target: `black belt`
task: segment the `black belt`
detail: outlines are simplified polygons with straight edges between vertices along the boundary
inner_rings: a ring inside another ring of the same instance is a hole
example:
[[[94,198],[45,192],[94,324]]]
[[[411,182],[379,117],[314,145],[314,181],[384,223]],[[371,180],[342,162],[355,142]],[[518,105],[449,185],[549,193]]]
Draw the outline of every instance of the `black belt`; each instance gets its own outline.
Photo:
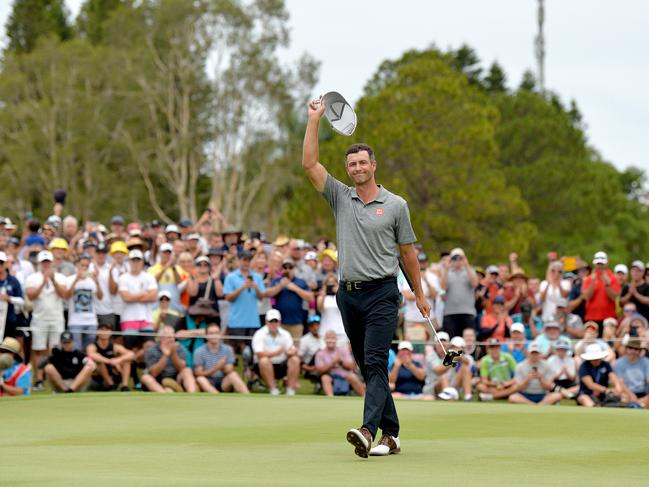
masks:
[[[386,277],[368,281],[349,281],[341,280],[339,283],[342,288],[348,291],[354,291],[361,290],[373,287],[391,281],[396,282],[396,276],[388,276]]]

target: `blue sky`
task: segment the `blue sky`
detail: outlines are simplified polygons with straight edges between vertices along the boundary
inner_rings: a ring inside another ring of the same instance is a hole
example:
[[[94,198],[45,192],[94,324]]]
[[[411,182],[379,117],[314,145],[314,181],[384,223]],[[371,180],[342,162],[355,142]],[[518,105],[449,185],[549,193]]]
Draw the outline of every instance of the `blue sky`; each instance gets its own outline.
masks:
[[[291,47],[281,55],[287,60],[295,59],[303,52],[308,52],[322,62],[320,80],[314,94],[333,90],[341,92],[351,101],[359,98],[365,83],[383,60],[397,58],[407,49],[424,48],[433,43],[442,48],[453,47],[466,43],[473,47],[486,66],[496,59],[506,70],[510,87],[518,84],[524,70],[535,67],[533,40],[536,33],[537,0],[453,0],[398,0],[286,0],[292,35]],[[649,2],[641,0],[622,0],[615,2],[600,0],[546,0],[546,87],[558,93],[565,102],[575,98],[585,118],[589,142],[608,160],[620,168],[635,164],[649,173],[649,60],[646,50],[649,45]],[[0,0],[0,23],[4,26],[13,2]],[[65,0],[73,16],[78,12],[82,0]]]

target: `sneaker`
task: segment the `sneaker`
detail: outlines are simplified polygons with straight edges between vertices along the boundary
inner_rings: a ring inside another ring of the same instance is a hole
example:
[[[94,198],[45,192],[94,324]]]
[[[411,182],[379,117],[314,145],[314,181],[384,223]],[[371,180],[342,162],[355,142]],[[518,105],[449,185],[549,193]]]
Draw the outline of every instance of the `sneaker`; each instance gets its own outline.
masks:
[[[122,385],[119,389],[119,391],[124,392],[129,392],[130,390],[129,386],[125,385]]]
[[[372,456],[385,456],[393,454],[398,454],[400,451],[400,441],[398,437],[394,437],[390,435],[383,434],[379,442],[376,446],[371,449],[369,454]]]
[[[163,388],[167,389],[171,389],[172,391],[181,393],[185,391],[184,390],[180,384],[175,380],[172,378],[167,377],[169,378],[166,378],[162,379],[161,384]]]
[[[368,458],[372,442],[372,436],[369,430],[364,426],[358,429],[353,428],[349,430],[346,437],[348,442],[354,446],[356,455],[363,458]]]
[[[43,391],[44,389],[44,384],[42,380],[38,380],[40,381],[36,381],[34,385],[32,387],[32,391]]]
[[[469,402],[473,400],[473,398],[472,394],[468,394],[470,395],[465,395],[464,397],[464,401]]]
[[[273,388],[270,390],[270,394],[274,396],[280,395],[280,393],[279,389],[275,388]]]
[[[487,393],[479,393],[479,397],[481,401],[491,401],[495,398],[493,398],[493,394]]]
[[[286,391],[286,395],[289,396],[295,396],[296,392],[295,389],[291,388],[287,388]]]

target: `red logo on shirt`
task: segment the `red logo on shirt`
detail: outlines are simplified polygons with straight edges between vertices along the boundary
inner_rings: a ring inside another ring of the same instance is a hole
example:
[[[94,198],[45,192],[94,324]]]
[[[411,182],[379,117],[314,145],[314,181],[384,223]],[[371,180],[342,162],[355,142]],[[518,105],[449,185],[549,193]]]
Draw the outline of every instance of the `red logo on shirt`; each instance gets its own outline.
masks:
[[[382,208],[377,208],[376,211],[376,215],[381,216],[383,215],[384,211],[384,209]]]

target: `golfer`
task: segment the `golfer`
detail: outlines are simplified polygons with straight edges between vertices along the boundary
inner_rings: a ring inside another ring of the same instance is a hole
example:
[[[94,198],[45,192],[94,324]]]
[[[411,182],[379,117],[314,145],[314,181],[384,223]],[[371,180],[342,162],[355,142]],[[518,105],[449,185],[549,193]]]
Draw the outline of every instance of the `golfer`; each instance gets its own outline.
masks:
[[[308,118],[303,147],[303,167],[312,184],[324,197],[332,208],[336,219],[340,286],[336,297],[350,345],[366,384],[362,427],[349,430],[346,440],[355,447],[355,454],[366,459],[370,455],[388,455],[400,452],[399,421],[388,383],[388,352],[397,324],[400,295],[397,285],[399,253],[415,286],[416,304],[423,316],[429,316],[430,308],[422,290],[416,250],[413,245],[416,239],[411,225],[408,206],[404,199],[389,192],[375,181],[376,162],[372,148],[364,144],[352,144],[346,152],[346,172],[355,184],[349,187],[332,177],[318,160],[318,138],[319,122],[326,108],[320,100],[312,100],[308,106]],[[371,448],[379,428],[383,431],[378,446]]]

